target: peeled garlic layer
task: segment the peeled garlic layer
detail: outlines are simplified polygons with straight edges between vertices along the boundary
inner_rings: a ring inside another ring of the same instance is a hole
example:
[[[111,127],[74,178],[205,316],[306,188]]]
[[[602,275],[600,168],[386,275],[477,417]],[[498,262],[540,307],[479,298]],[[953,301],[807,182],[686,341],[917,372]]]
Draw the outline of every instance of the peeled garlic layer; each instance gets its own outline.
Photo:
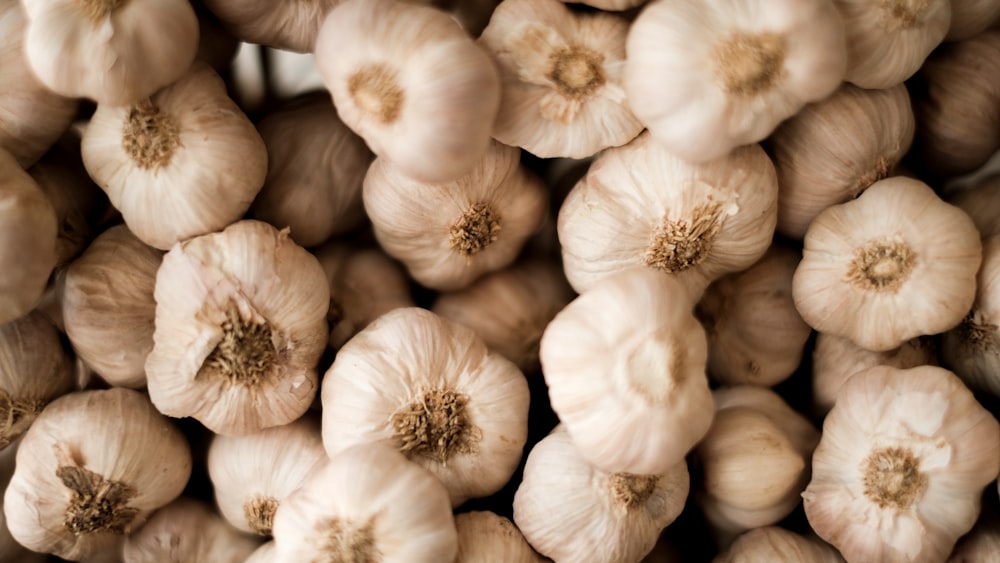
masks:
[[[157,511],[141,529],[127,538],[123,548],[123,563],[244,563],[258,546],[259,542],[238,532],[213,512],[204,502],[182,497]]]

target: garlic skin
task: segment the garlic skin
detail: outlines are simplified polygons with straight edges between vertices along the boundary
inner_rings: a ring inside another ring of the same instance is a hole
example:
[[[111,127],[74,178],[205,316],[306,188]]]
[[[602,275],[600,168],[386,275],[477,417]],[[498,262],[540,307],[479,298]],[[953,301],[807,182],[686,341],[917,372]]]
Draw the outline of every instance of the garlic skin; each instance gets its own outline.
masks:
[[[556,561],[586,561],[596,563],[637,563],[653,549],[662,530],[675,520],[682,510],[689,491],[689,476],[686,463],[682,461],[659,475],[640,475],[625,473],[608,473],[595,468],[580,456],[570,437],[560,425],[534,446],[528,455],[523,478],[515,494],[513,504],[513,520],[537,553]]]
[[[274,528],[276,549],[273,561],[379,561],[383,563],[430,563],[456,560],[458,545],[457,534],[447,492],[439,480],[426,470],[410,462],[393,448],[382,444],[364,444],[345,449],[318,468],[306,483],[289,497],[276,514]]]
[[[123,106],[135,103],[180,78],[193,61],[198,47],[198,21],[190,2],[183,0],[154,0],[142,2],[109,2],[101,0],[21,0],[28,19],[25,41],[25,52],[32,70],[41,82],[58,94],[69,97],[87,97],[102,105]]]
[[[318,418],[307,416],[285,425],[269,428],[244,436],[214,436],[208,450],[207,468],[219,510],[230,525],[241,531],[262,536],[270,536],[274,515],[284,499],[301,486],[319,463],[326,460]]]
[[[843,563],[844,559],[830,546],[822,542],[813,540],[777,526],[766,526],[751,530],[743,534],[722,553],[713,559],[712,563],[755,563],[768,561],[775,562],[829,563]]]
[[[757,261],[771,244],[777,213],[777,180],[772,162],[758,145],[738,148],[725,158],[702,165],[689,164],[669,153],[652,139],[647,132],[625,146],[605,151],[592,165],[586,175],[570,192],[559,210],[557,227],[566,278],[577,292],[583,292],[610,274],[637,266],[645,266],[678,278],[696,295],[700,295],[710,282],[728,273],[744,270]]]
[[[500,81],[497,69],[488,56],[468,35],[457,21],[446,13],[431,7],[395,0],[345,0],[328,13],[317,38],[315,52],[316,65],[343,122],[364,139],[375,154],[389,160],[406,175],[423,182],[447,182],[468,173],[489,148],[491,129],[499,106]]]
[[[964,211],[971,218],[984,240],[1000,233],[1000,172],[983,178],[973,186],[969,188],[956,190],[947,196],[947,201]]]
[[[154,293],[156,302],[154,346],[145,363],[150,399],[163,414],[175,417],[192,416],[218,435],[241,435],[291,422],[305,413],[315,396],[317,384],[317,364],[327,341],[326,315],[330,294],[323,270],[313,256],[290,240],[287,231],[279,231],[264,222],[245,220],[233,224],[220,233],[204,235],[179,244],[166,254],[157,275]]]
[[[123,547],[123,563],[244,563],[260,544],[254,539],[240,534],[214,513],[204,502],[185,497],[181,497],[160,509],[137,531],[127,537]]]
[[[972,306],[976,290],[976,275],[982,255],[978,231],[965,213],[939,199],[932,189],[920,181],[902,177],[893,177],[876,182],[855,200],[826,209],[811,223],[804,240],[803,258],[794,274],[792,291],[796,307],[804,320],[816,330],[848,338],[863,348],[877,352],[890,350],[915,337],[943,332],[957,325]]]
[[[345,344],[339,351],[322,382],[323,443],[330,457],[356,444],[383,443],[403,452],[409,459],[430,471],[445,484],[454,508],[471,498],[480,498],[495,493],[505,485],[518,466],[527,437],[529,393],[526,379],[513,363],[490,351],[474,331],[419,308],[400,308],[384,314]]]
[[[971,309],[957,326],[944,334],[941,346],[942,362],[974,390],[985,391],[994,395],[1000,395],[1000,335],[997,330],[1000,319],[1000,234],[984,240],[982,264],[977,275],[976,297]]]
[[[130,105],[117,106],[99,105],[82,138],[82,155],[87,171],[121,213],[130,230],[143,242],[161,250],[169,250],[173,244],[201,234],[220,230],[241,218],[264,183],[267,166],[267,152],[263,141],[251,122],[227,95],[223,81],[207,63],[196,61],[183,77],[148,98]]]
[[[242,41],[305,54],[312,51],[320,27],[327,12],[337,5],[342,0],[324,0],[304,2],[273,2],[257,0],[205,0],[205,5],[222,21],[224,26],[229,32]]]
[[[496,561],[502,561],[506,563],[541,563],[545,561],[530,546],[513,523],[506,518],[489,511],[474,511],[461,514],[455,516],[455,524],[458,536],[458,556],[455,563],[490,563]]]
[[[574,13],[559,0],[504,0],[495,10],[478,43],[491,53],[499,68],[502,81],[501,103],[492,134],[495,139],[507,145],[518,146],[541,158],[563,157],[582,158],[591,156],[603,149],[628,143],[642,131],[643,126],[628,107],[622,85],[622,72],[625,61],[625,43],[629,25],[628,20],[617,15],[604,13]]]
[[[64,396],[48,405],[24,436],[17,452],[16,469],[4,496],[4,511],[10,531],[17,541],[31,550],[54,554],[65,559],[78,560],[120,550],[124,536],[140,526],[152,512],[179,496],[188,480],[192,467],[191,453],[184,437],[166,418],[156,411],[144,395],[132,390],[117,388],[111,390],[83,391]]]
[[[738,146],[755,143],[767,137],[781,121],[793,115],[807,103],[823,99],[840,85],[847,67],[847,52],[841,20],[830,0],[774,0],[764,3],[753,0],[656,0],[647,4],[629,29],[623,82],[631,108],[659,143],[684,160],[699,163],[721,158]]]
[[[945,561],[958,538],[971,529],[979,514],[982,490],[1000,474],[1000,426],[955,375],[941,368],[926,366],[903,370],[879,365],[854,375],[844,385],[837,401],[824,422],[822,438],[813,455],[813,478],[803,495],[806,516],[815,532],[836,547],[848,561]]]
[[[809,105],[778,127],[768,140],[778,177],[779,190],[777,231],[791,238],[802,240],[810,222],[827,207],[853,199],[872,184],[888,176],[910,148],[915,134],[915,121],[906,87],[902,84],[882,90],[867,90],[845,83],[831,96]]]
[[[513,262],[529,237],[539,229],[548,212],[548,193],[541,181],[519,163],[520,150],[493,141],[485,154],[467,174],[449,182],[427,183],[409,178],[404,171],[382,157],[376,158],[364,179],[363,202],[379,244],[387,254],[401,261],[415,280],[427,288],[445,291],[462,289],[484,274],[502,269]]]
[[[951,18],[950,25],[945,41],[962,41],[970,39],[991,27],[1000,20],[1000,2],[993,0],[951,0]]]

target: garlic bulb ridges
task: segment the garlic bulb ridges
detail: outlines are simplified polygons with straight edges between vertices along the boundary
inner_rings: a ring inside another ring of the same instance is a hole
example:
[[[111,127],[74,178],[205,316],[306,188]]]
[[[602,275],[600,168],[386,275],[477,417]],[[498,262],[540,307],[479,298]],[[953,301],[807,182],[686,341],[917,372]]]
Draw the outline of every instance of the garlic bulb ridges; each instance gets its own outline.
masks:
[[[404,94],[399,85],[399,79],[396,71],[384,64],[376,63],[359,69],[347,79],[347,90],[355,104],[364,116],[377,121],[385,125],[391,124],[398,119],[404,100]]]

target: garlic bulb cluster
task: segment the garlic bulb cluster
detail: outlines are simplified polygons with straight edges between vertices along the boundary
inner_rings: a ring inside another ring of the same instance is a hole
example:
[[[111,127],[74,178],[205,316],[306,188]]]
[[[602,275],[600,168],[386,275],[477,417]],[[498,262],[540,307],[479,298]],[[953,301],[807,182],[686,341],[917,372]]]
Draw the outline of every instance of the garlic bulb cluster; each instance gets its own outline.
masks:
[[[734,541],[725,551],[713,559],[713,563],[795,562],[807,563],[843,563],[844,560],[837,551],[827,544],[800,535],[776,526],[765,526],[747,532]]]
[[[763,140],[780,123],[808,103],[822,99],[834,91],[842,81],[848,61],[844,29],[831,0],[773,0],[764,4],[753,0],[655,0],[646,5],[629,30],[623,81],[630,105],[655,138],[671,152],[688,161],[705,162],[725,156],[731,149]]]
[[[955,375],[941,368],[925,366],[904,370],[879,365],[854,375],[846,382],[824,423],[822,438],[813,455],[812,480],[803,494],[805,513],[815,533],[835,546],[848,561],[944,561],[959,537],[970,530],[978,517],[982,490],[1000,474],[1000,425]]]
[[[947,195],[947,201],[963,210],[970,217],[984,240],[1000,233],[1000,172],[985,177],[969,188],[956,190]]]
[[[142,528],[127,537],[123,547],[123,563],[243,563],[257,549],[259,542],[240,533],[215,514],[204,502],[185,497],[181,497],[155,512]]]
[[[281,2],[277,3],[259,0],[205,0],[205,5],[222,21],[225,28],[239,40],[302,53],[312,52],[319,29],[327,12],[338,4],[342,0],[323,0],[304,2]]]
[[[475,511],[456,515],[455,524],[458,536],[458,556],[455,563],[491,563],[495,561],[502,561],[506,563],[542,563],[543,559],[533,550],[513,523],[506,518],[489,511]]]
[[[223,232],[199,236],[177,245],[165,255],[156,277],[154,296],[156,300],[154,346],[145,363],[150,398],[162,413],[176,417],[192,416],[217,434],[240,435],[291,422],[305,413],[316,394],[317,364],[327,342],[326,312],[329,302],[329,290],[323,270],[313,256],[290,240],[287,231],[280,231],[261,221],[244,220],[227,227]]]

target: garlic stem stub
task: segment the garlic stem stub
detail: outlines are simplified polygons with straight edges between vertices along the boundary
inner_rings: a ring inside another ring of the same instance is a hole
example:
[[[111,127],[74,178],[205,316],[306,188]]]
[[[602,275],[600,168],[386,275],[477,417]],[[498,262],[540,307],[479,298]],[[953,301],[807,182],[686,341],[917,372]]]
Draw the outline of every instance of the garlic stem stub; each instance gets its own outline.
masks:
[[[342,0],[326,0],[283,2],[273,2],[266,0],[205,0],[204,4],[222,23],[226,30],[241,41],[302,53],[312,52],[319,29],[327,12],[337,5]]]

